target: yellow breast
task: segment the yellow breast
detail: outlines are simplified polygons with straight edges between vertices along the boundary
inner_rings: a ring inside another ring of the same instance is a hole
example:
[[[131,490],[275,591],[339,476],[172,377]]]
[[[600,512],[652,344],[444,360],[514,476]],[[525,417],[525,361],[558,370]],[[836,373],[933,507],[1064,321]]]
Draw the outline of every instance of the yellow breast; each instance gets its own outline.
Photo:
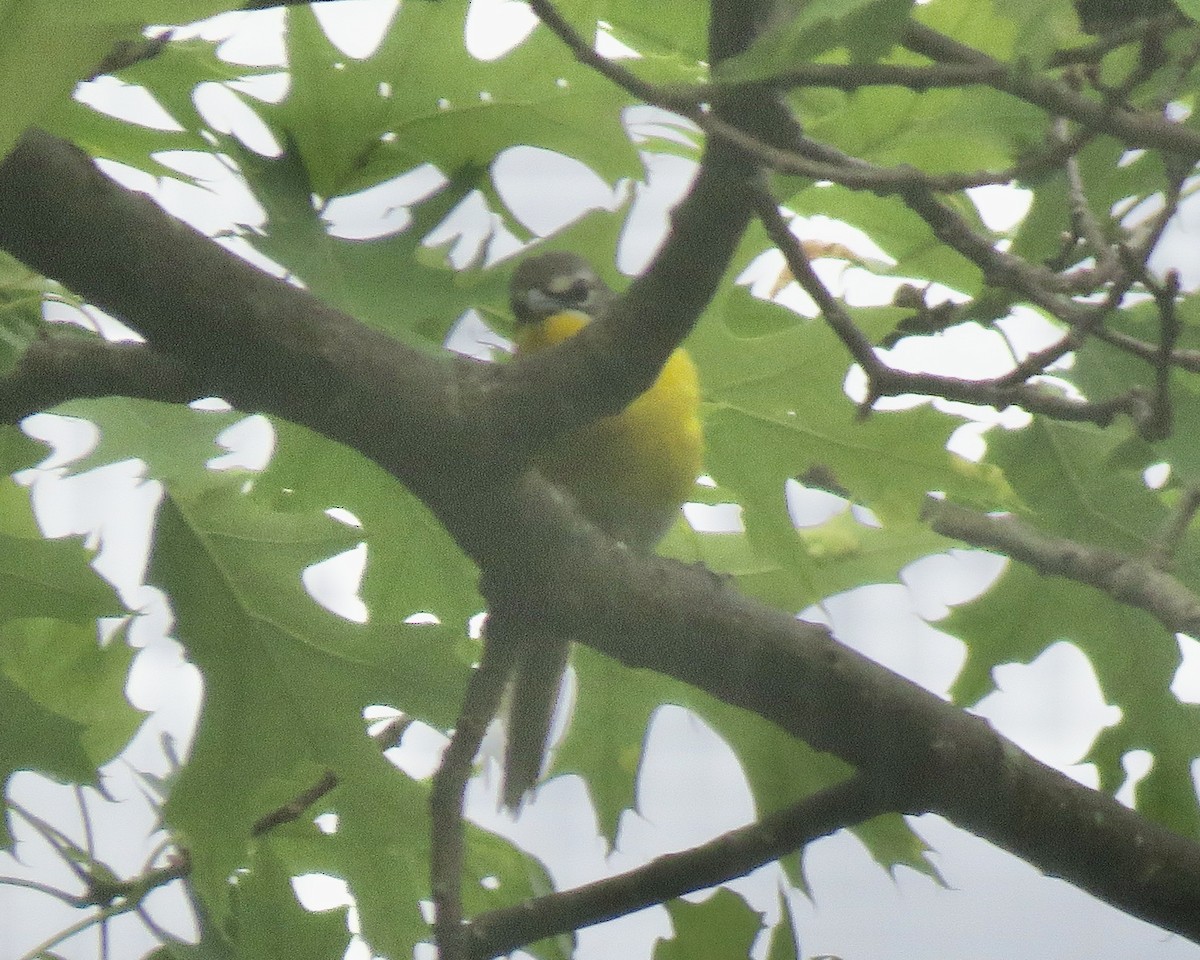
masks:
[[[670,525],[701,471],[703,444],[699,416],[699,385],[695,367],[684,349],[675,350],[652,386],[619,414],[602,419],[552,445],[539,458],[539,470],[574,497],[588,516],[612,535],[634,545],[653,546]],[[585,314],[569,311],[552,316],[541,323],[521,325],[517,333],[518,352],[540,350],[576,334],[590,320]]]

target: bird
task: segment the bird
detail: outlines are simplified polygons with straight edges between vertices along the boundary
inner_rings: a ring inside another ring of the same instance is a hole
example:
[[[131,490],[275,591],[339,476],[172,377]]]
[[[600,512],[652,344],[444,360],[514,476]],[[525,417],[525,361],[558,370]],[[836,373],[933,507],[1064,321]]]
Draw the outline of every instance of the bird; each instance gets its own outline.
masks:
[[[634,552],[650,554],[677,520],[702,468],[703,443],[698,372],[686,349],[675,349],[651,386],[618,414],[602,418],[557,439],[537,455],[533,467],[570,499],[587,519]],[[501,796],[504,807],[517,812],[540,779],[548,745],[549,731],[570,652],[570,641],[535,624],[520,624],[508,697],[508,731]],[[552,251],[524,259],[513,272],[510,284],[510,304],[515,324],[515,354],[519,356],[546,349],[571,337],[608,310],[617,297],[585,258],[567,251]]]

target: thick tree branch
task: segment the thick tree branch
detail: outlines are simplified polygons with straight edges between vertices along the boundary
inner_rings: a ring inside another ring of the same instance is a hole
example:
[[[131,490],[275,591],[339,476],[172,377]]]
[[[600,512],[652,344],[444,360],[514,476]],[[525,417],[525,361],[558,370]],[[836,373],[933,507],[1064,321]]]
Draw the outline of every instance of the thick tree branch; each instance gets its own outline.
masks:
[[[204,395],[200,380],[183,364],[140,344],[112,343],[84,337],[50,335],[37,340],[26,349],[13,371],[0,378],[0,422],[15,423],[31,413],[41,411],[72,398],[120,395],[172,402],[188,402]]]
[[[233,259],[189,227],[165,217],[149,199],[126,192],[101,174],[81,151],[36,129],[28,132],[3,164],[0,239],[18,258],[82,291],[99,307],[132,319],[155,353],[196,374],[187,387],[197,395],[221,395],[243,410],[270,409],[391,464],[418,494],[436,502],[439,490],[462,480],[464,461],[478,462],[490,480],[515,472],[551,437],[623,407],[655,375],[655,353],[669,354],[668,344],[683,335],[720,278],[721,249],[730,249],[747,217],[732,198],[745,193],[738,183],[726,186],[721,176],[701,174],[694,192],[696,202],[682,205],[676,215],[680,233],[702,237],[699,246],[664,248],[672,269],[630,309],[666,319],[651,350],[646,350],[628,310],[620,314],[629,329],[599,329],[525,361],[495,366],[449,357],[436,359],[359,324],[296,287],[283,286],[245,262]],[[117,391],[137,388],[134,357],[123,367],[117,354],[98,370]],[[713,264],[691,284],[679,283],[686,262]],[[119,264],[97,254],[118,244],[124,249]],[[74,210],[77,225],[51,214],[55,208]],[[396,397],[396,370],[406,370],[403,393]],[[361,368],[355,377],[344,376],[353,356]],[[686,287],[693,299],[667,295]],[[35,356],[30,362],[45,366],[51,358]],[[211,280],[218,274],[227,281],[218,289]]]
[[[268,410],[354,447],[410,486],[431,507],[470,556],[505,590],[521,589],[547,622],[577,636],[577,624],[588,623],[587,643],[630,665],[664,672],[765,717],[816,747],[836,753],[878,783],[894,784],[893,805],[908,811],[931,810],[1136,915],[1200,941],[1200,847],[1037,762],[973,717],[833,641],[826,631],[747,599],[703,569],[635,556],[588,526],[535,474],[500,483],[512,460],[493,450],[462,417],[481,415],[507,371],[431,358],[366,329],[302,291],[264,275],[98,174],[80,153],[43,134],[33,133],[0,166],[0,246],[138,328],[154,346],[203,370],[202,391],[225,397],[243,409]]]

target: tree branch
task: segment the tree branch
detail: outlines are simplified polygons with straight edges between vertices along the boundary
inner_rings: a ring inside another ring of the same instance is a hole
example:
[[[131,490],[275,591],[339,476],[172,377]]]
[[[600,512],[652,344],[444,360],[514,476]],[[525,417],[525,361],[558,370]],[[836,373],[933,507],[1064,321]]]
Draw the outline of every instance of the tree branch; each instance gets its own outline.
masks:
[[[472,920],[467,930],[468,956],[473,960],[487,960],[543,938],[569,932],[619,917],[740,877],[765,864],[803,848],[809,842],[888,811],[885,795],[860,776],[839,783],[753,824],[726,833],[696,848],[659,857],[642,867],[568,891],[547,895],[517,906],[484,913]]]
[[[30,343],[11,373],[0,378],[0,422],[16,423],[29,414],[46,409],[66,400],[80,397],[125,396],[184,403],[204,396],[201,380],[182,363],[141,344],[112,343],[86,337],[49,335]]]
[[[882,193],[898,193],[915,185],[938,192],[1009,182],[1018,177],[1032,174],[1059,155],[1053,150],[1050,157],[1033,156],[1009,170],[931,175],[911,166],[882,167],[830,151],[825,158],[814,156],[811,140],[779,145],[769,130],[756,131],[746,128],[744,114],[732,113],[736,122],[705,108],[705,104],[733,96],[748,100],[751,91],[761,92],[763,85],[754,83],[723,84],[719,82],[685,88],[656,86],[643,80],[620,63],[601,55],[572,27],[550,0],[530,0],[530,6],[578,59],[641,100],[679,114],[697,125],[711,138],[726,142],[761,164],[779,172],[839,183],[844,186]],[[917,89],[988,82],[1007,69],[1003,63],[983,66],[951,64],[926,68],[874,65],[810,65],[780,78],[781,83],[825,85],[848,89],[877,84],[904,85]]]
[[[1091,129],[1105,132],[1131,147],[1156,148],[1194,160],[1200,158],[1200,136],[1189,128],[1154,115],[1122,109],[1113,110],[1108,103],[1088,98],[1072,90],[1065,84],[1024,68],[1004,64],[923,24],[910,20],[901,36],[904,47],[936,62],[1001,68],[1005,71],[992,86],[1042,108],[1052,115],[1066,117]]]
[[[1150,613],[1170,632],[1196,634],[1200,629],[1200,598],[1175,578],[1161,569],[1155,556],[1140,558],[1045,534],[1013,516],[991,516],[946,502],[931,499],[927,501],[925,516],[935,532],[983,549],[992,550],[1031,566],[1039,573],[1060,576],[1098,589],[1118,602]]]
[[[987,406],[1002,410],[1013,405],[1063,421],[1088,422],[1107,427],[1119,414],[1125,413],[1139,426],[1153,420],[1153,404],[1137,389],[1102,401],[1081,400],[1019,381],[1014,382],[1011,374],[989,380],[971,380],[934,374],[900,371],[888,365],[880,358],[874,346],[856,325],[845,306],[831,294],[815,273],[802,246],[788,228],[773,198],[763,191],[757,198],[756,209],[768,235],[783,254],[793,277],[815,302],[824,320],[845,345],[866,376],[868,387],[861,409],[865,415],[878,398],[910,393]]]
[[[462,904],[462,871],[465,854],[465,826],[463,808],[466,787],[472,771],[473,762],[491,719],[497,713],[506,684],[512,672],[516,649],[510,645],[485,641],[483,661],[471,676],[450,743],[433,778],[429,801],[431,838],[430,875],[434,916],[433,929],[439,960],[465,960],[468,954]]]

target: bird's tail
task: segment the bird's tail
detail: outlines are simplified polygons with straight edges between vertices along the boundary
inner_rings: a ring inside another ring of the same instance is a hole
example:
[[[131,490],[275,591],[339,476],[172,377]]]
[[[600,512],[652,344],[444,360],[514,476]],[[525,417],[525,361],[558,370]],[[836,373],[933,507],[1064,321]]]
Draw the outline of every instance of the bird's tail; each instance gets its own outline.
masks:
[[[523,627],[518,643],[508,711],[508,730],[502,790],[502,800],[505,807],[516,813],[539,779],[544,762],[551,725],[570,651],[570,642],[548,631],[536,629],[528,630]]]

